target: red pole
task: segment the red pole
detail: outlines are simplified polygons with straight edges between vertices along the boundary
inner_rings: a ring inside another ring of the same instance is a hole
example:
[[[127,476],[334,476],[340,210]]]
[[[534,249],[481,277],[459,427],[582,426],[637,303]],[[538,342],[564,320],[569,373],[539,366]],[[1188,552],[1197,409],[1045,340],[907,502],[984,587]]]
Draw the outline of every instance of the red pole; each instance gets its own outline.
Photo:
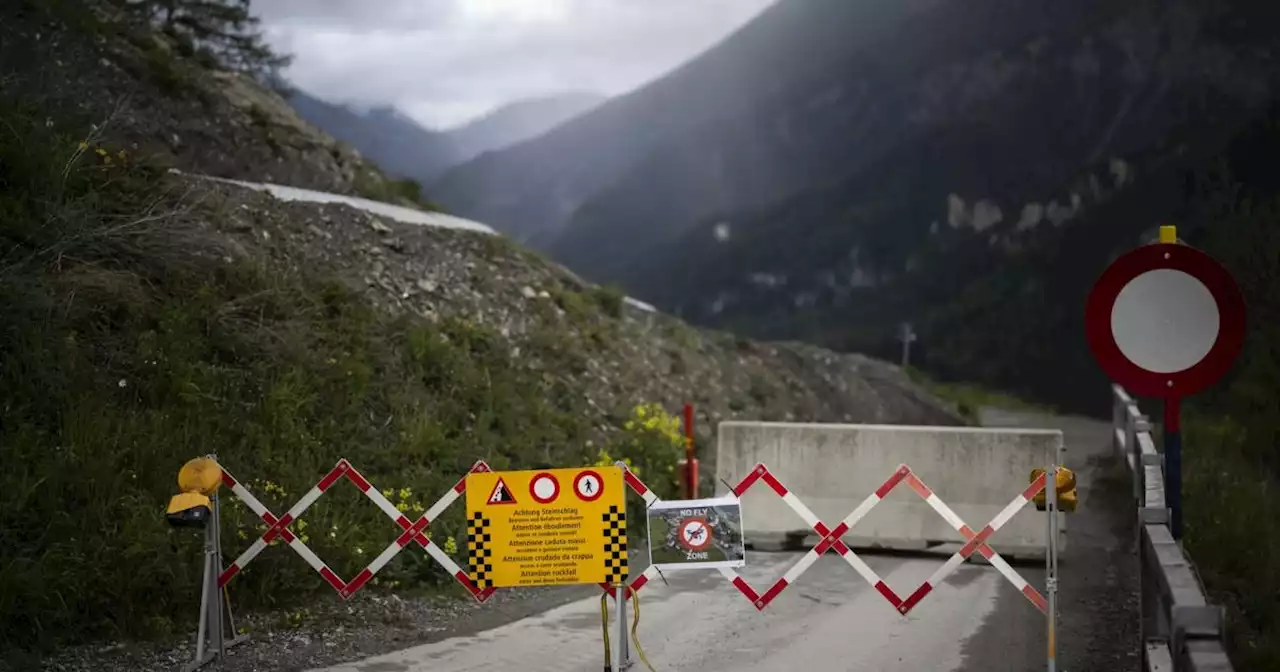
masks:
[[[696,499],[698,495],[698,460],[696,459],[693,429],[693,405],[686,403],[683,407],[686,450],[685,465],[685,491],[687,499]]]

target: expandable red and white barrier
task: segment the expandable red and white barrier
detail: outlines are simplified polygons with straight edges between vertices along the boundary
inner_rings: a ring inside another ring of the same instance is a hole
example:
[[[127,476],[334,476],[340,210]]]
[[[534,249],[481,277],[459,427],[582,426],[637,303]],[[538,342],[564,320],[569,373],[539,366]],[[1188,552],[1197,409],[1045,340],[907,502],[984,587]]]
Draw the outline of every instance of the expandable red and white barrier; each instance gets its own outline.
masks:
[[[418,519],[413,521],[403,514],[345,459],[341,459],[319,482],[282,516],[277,517],[223,466],[219,464],[224,482],[269,528],[218,576],[218,586],[223,587],[278,536],[332,586],[342,598],[349,599],[411,542],[417,543],[480,602],[486,601],[497,589],[478,587],[452,558],[437,544],[432,543],[425,533],[431,521],[435,520],[466,491],[465,475]],[[289,527],[313,504],[342,478],[349,480],[402,530],[402,534],[350,581],[345,581],[324,563]],[[624,481],[650,505],[659,499],[633,472],[624,467]],[[636,591],[657,574],[651,567],[630,581],[629,586]],[[491,471],[485,461],[477,461],[468,474]],[[602,583],[601,588],[614,595],[613,587]]]
[[[259,554],[275,537],[280,537],[331,585],[344,599],[348,599],[361,589],[374,575],[412,541],[419,545],[478,599],[484,601],[494,589],[479,589],[466,574],[438,545],[431,542],[425,532],[431,521],[435,519],[465,491],[465,476],[414,522],[402,513],[346,460],[342,460],[287,512],[277,518],[241,483],[220,465],[223,481],[246,505],[268,525],[267,531],[218,576],[218,586],[223,586]],[[358,488],[402,530],[402,534],[349,582],[344,581],[323,562],[288,528],[321,496],[344,476]],[[470,473],[490,471],[488,465],[479,460],[471,469]]]
[[[1045,487],[1046,477],[1042,474],[1020,493],[989,523],[976,533],[905,465],[900,465],[884,483],[833,529],[828,527],[793,493],[762,464],[758,465],[732,489],[736,497],[740,497],[758,482],[763,482],[789,506],[821,539],[762,594],[731,568],[719,568],[720,573],[727,579],[759,610],[763,610],[786,588],[793,583],[828,550],[833,550],[904,616],[974,552],[980,553],[1034,605],[1043,613],[1047,613],[1048,604],[1044,597],[985,542],[1012,518]],[[904,600],[893,590],[856,554],[840,539],[897,486],[904,482],[968,541],[933,574]],[[647,573],[638,578],[641,587],[647,579]]]
[[[884,483],[833,529],[827,526],[762,464],[758,465],[732,489],[738,498],[759,481],[769,486],[821,539],[762,594],[731,568],[718,569],[759,611],[767,607],[772,601],[829,550],[833,550],[904,616],[974,552],[978,552],[1042,612],[1048,613],[1047,600],[987,544],[987,540],[1045,488],[1046,476],[1041,474],[980,531],[975,532],[905,465],[900,465]],[[465,492],[465,476],[415,522],[406,517],[344,458],[286,513],[278,518],[223,467],[223,481],[269,528],[218,576],[218,586],[223,586],[279,536],[347,600],[410,543],[417,543],[481,603],[494,593],[496,588],[479,589],[453,559],[425,535],[427,527]],[[840,539],[874,507],[903,481],[968,541],[905,599],[899,596],[855,553]],[[343,477],[352,482],[402,530],[401,535],[349,582],[344,581],[288,529],[316,500]],[[622,463],[625,482],[650,506],[660,499]],[[628,582],[631,590],[640,590],[659,573],[651,566]],[[487,464],[478,460],[469,473],[490,471]],[[611,585],[601,583],[601,588],[613,596],[615,592]]]

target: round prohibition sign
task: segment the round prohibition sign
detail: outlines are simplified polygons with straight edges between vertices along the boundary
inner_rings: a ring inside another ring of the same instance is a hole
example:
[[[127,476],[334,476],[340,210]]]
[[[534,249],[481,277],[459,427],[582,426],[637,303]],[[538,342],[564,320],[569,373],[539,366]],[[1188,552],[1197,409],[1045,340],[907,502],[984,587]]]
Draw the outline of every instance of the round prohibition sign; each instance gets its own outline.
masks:
[[[690,551],[703,551],[711,545],[711,530],[705,519],[700,517],[684,518],[680,523],[679,536],[679,542]]]
[[[535,501],[542,504],[546,504],[553,501],[558,497],[560,489],[558,481],[552,474],[545,472],[540,472],[531,479],[529,490],[531,495]]]
[[[1184,397],[1205,389],[1227,372],[1242,346],[1245,332],[1245,304],[1233,277],[1208,254],[1181,244],[1160,243],[1143,246],[1122,255],[1105,270],[1088,296],[1085,319],[1086,336],[1090,349],[1107,376],[1137,395],[1159,397]]]
[[[597,472],[590,470],[585,470],[576,475],[573,483],[574,491],[578,498],[584,501],[589,502],[597,500],[602,494],[604,487],[602,478]]]

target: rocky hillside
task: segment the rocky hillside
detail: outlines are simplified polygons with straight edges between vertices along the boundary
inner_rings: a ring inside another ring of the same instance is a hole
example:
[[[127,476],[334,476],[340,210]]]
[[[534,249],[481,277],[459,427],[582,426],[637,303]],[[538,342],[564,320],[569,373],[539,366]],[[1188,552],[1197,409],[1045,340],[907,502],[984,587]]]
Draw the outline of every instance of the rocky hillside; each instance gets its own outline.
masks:
[[[1048,8],[1003,0],[845,3],[825,0],[782,0],[734,36],[670,76],[583,116],[538,140],[458,168],[438,184],[441,201],[526,238],[589,279],[619,283],[630,292],[695,321],[766,338],[798,338],[840,349],[891,355],[899,322],[913,321],[920,336],[917,363],[945,377],[981,381],[1079,409],[1106,410],[1096,391],[1103,383],[1084,347],[1079,307],[1092,280],[1113,255],[1144,240],[1160,223],[1193,220],[1192,186],[1238,136],[1265,117],[1276,90],[1273,37],[1256,28],[1276,20],[1274,5],[1258,2],[1062,2]],[[799,43],[817,57],[797,58]]]
[[[407,313],[431,320],[464,319],[496,332],[509,342],[514,360],[554,377],[561,393],[580,395],[584,413],[601,433],[611,432],[635,405],[653,401],[674,410],[687,401],[698,406],[704,432],[720,420],[736,418],[922,424],[960,424],[938,399],[917,387],[898,367],[855,354],[840,354],[799,343],[762,343],[720,332],[693,328],[668,315],[641,310],[624,302],[621,295],[586,282],[502,237],[397,223],[342,206],[279,202],[258,192],[203,182],[218,210],[229,215],[208,218],[209,225],[227,236],[228,249],[245,258],[270,257],[293,268],[332,273],[356,287],[373,304],[394,313]]]
[[[499,329],[505,338],[537,338],[565,353],[570,370],[555,372],[604,413],[624,413],[641,399],[670,404],[692,401],[705,408],[708,418],[758,416],[904,422],[938,422],[952,419],[892,368],[858,356],[838,356],[801,345],[761,345],[722,334],[700,333],[662,315],[601,314],[597,297],[619,297],[591,287],[501,239],[405,226],[355,215],[354,210],[332,215],[321,206],[273,203],[267,197],[200,180],[193,183],[211,226],[229,227],[233,250],[255,242],[295,267],[335,272],[371,292],[374,301],[429,317],[460,316]],[[28,0],[7,11],[0,31],[5,93],[12,98],[38,101],[50,110],[73,110],[77,118],[93,119],[98,130],[84,133],[100,144],[122,148],[134,162],[220,177],[270,182],[347,194],[358,192],[362,180],[381,178],[360,156],[301,119],[280,96],[244,77],[196,62],[165,37],[114,22],[109,3],[68,3],[85,11],[55,10],[64,3]]]

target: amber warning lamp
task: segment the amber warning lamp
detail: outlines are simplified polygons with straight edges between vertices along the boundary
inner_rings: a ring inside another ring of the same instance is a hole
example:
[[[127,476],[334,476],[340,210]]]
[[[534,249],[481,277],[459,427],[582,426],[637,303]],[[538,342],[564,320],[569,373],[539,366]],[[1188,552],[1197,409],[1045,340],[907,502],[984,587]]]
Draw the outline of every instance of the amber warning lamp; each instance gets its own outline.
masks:
[[[1077,509],[1078,497],[1076,489],[1076,477],[1072,471],[1064,467],[1059,467],[1056,474],[1057,506],[1060,511],[1067,512],[1072,512]],[[1032,498],[1037,510],[1042,511],[1047,510],[1046,497],[1046,489],[1043,489]],[[1033,483],[1046,471],[1041,468],[1036,468],[1030,473],[1029,482]]]
[[[203,457],[190,460],[182,466],[178,474],[178,482],[180,493],[171,498],[166,514],[167,520],[171,525],[179,527],[203,527],[207,525],[212,515],[210,497],[220,485],[222,476],[220,467],[213,459]]]

